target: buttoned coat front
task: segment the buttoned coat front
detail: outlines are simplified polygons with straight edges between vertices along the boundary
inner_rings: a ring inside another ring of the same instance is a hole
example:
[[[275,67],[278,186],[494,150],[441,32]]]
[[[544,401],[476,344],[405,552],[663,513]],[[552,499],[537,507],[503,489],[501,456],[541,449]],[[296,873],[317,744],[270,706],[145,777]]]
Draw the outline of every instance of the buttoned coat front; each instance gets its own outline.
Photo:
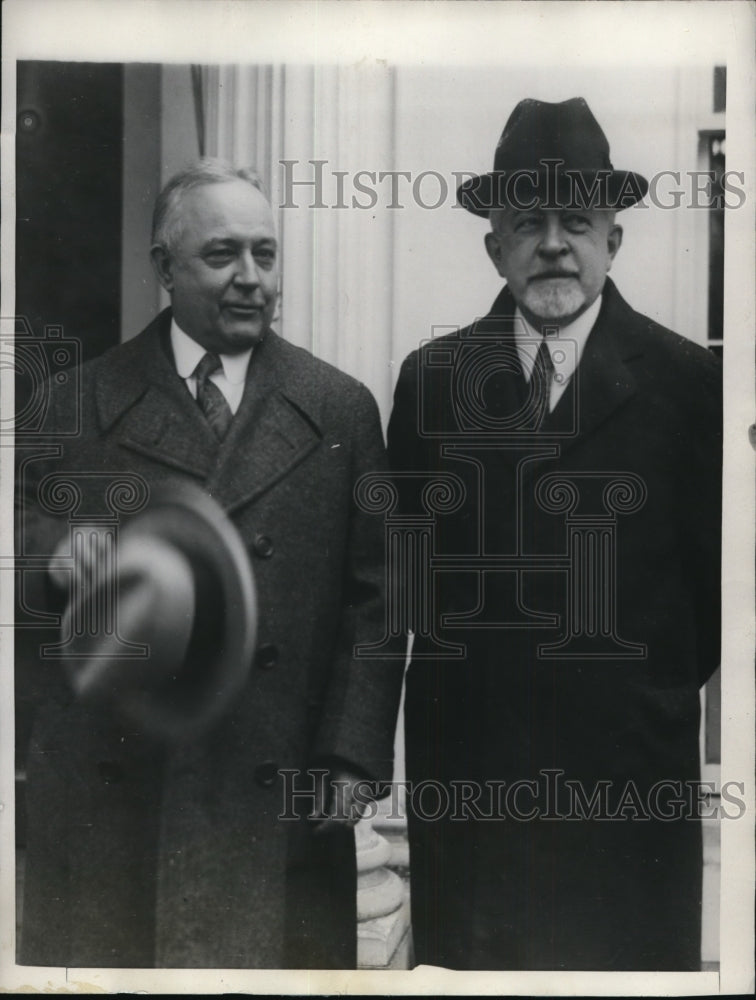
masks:
[[[390,458],[402,490],[405,515],[421,513],[422,482],[446,475],[449,498],[435,513],[433,571],[426,593],[436,596],[425,620],[418,617],[405,706],[408,778],[416,787],[433,780],[444,789],[409,799],[413,924],[418,961],[471,969],[694,969],[699,967],[702,851],[694,783],[699,779],[699,687],[718,665],[721,454],[721,368],[715,356],[631,309],[608,279],[600,311],[574,378],[539,430],[532,430],[513,334],[515,300],[505,287],[488,315],[464,331],[430,341],[407,359],[400,375],[388,434]]]
[[[205,736],[172,751],[104,715],[77,706],[57,670],[30,660],[18,663],[19,684],[30,682],[40,696],[27,764],[27,850],[22,955],[24,963],[76,966],[275,967],[354,966],[356,933],[354,840],[350,830],[314,838],[305,822],[279,818],[292,809],[283,780],[307,789],[306,778],[282,778],[278,771],[294,772],[336,761],[373,779],[390,779],[400,666],[353,657],[354,644],[382,639],[384,626],[382,522],[358,509],[352,492],[361,473],[383,469],[385,460],[377,407],[364,386],[271,333],[255,348],[240,409],[220,446],[170,361],[166,347],[170,316],[166,311],[137,337],[82,368],[80,397],[54,391],[47,428],[63,427],[66,408],[80,405],[80,430],[55,461],[30,452],[18,470],[27,505],[42,475],[62,469],[86,485],[81,510],[93,516],[102,504],[101,483],[87,473],[136,473],[149,485],[191,482],[201,485],[227,511],[246,544],[253,564],[259,606],[258,651],[247,682],[231,711]],[[27,509],[26,551],[49,552],[66,525],[52,524]]]

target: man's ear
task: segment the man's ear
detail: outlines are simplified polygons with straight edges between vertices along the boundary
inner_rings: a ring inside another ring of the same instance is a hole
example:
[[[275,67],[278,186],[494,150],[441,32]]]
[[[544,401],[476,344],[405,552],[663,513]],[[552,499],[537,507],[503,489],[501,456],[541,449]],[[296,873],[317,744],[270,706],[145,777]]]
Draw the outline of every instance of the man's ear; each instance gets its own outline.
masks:
[[[609,258],[609,262],[606,270],[609,271],[612,263],[622,244],[623,230],[621,226],[617,224],[613,224],[608,231],[607,242]]]
[[[166,291],[171,292],[174,284],[173,277],[173,263],[169,252],[161,244],[156,244],[151,247],[150,256],[153,268],[160,283]]]
[[[504,278],[501,269],[501,246],[500,241],[496,233],[490,231],[485,234],[484,240],[487,253],[498,273]]]

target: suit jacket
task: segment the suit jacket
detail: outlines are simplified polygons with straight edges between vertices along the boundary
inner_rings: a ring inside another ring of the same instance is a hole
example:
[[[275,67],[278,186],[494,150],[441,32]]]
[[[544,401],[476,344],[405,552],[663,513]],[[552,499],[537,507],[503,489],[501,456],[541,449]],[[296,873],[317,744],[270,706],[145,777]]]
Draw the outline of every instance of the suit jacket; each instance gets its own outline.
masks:
[[[676,817],[668,796],[698,778],[699,686],[718,665],[721,456],[721,370],[716,357],[632,310],[607,280],[602,306],[574,378],[538,432],[517,415],[527,412],[527,390],[517,363],[512,331],[515,303],[506,287],[487,316],[472,327],[426,345],[407,359],[400,375],[389,430],[390,460],[401,476],[405,513],[416,510],[418,495],[414,472],[456,475],[465,501],[436,519],[436,553],[448,562],[435,573],[434,636],[416,635],[407,682],[406,725],[408,778],[485,787],[485,782],[537,782],[497,811],[509,817],[484,822],[485,807],[456,817],[411,815],[413,916],[418,960],[468,968],[695,968],[699,960],[701,855],[699,824],[690,818],[667,822],[653,818],[655,787],[668,780],[660,808]],[[524,819],[534,805],[537,815],[570,813],[576,784],[586,797],[606,786],[612,815],[636,792],[644,810],[626,809],[617,821]],[[441,658],[437,640],[465,647],[463,658]]]
[[[197,482],[226,509],[248,547],[259,597],[258,654],[234,708],[202,740],[170,751],[75,703],[57,671],[28,658],[19,664],[21,685],[32,682],[40,700],[27,761],[28,836],[21,960],[37,964],[205,967],[353,967],[356,936],[354,843],[350,830],[314,839],[305,823],[279,819],[287,804],[279,769],[298,771],[337,760],[378,781],[391,778],[394,722],[401,680],[396,665],[353,658],[354,644],[383,636],[383,524],[357,508],[353,486],[363,472],[384,468],[385,460],[377,407],[364,386],[271,333],[254,349],[243,399],[227,436],[220,446],[164,350],[171,318],[166,310],[142,334],[83,367],[78,398],[71,385],[53,392],[47,427],[54,433],[78,406],[80,432],[52,460],[33,450],[20,465],[19,478],[26,500],[25,552],[48,553],[67,527],[35,514],[35,486],[51,468],[75,474],[134,472],[149,484]],[[82,478],[86,515],[97,514],[103,501],[102,480]]]

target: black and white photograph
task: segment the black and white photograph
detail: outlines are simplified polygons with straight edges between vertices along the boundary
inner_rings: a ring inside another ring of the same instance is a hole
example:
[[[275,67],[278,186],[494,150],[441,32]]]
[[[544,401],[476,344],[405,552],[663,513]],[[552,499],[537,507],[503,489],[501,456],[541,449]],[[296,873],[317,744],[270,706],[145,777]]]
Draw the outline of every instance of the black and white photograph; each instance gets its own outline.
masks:
[[[558,995],[750,994],[754,989],[754,488],[755,474],[753,9],[748,3],[376,2],[7,0],[3,5],[2,278],[0,393],[0,863],[1,989],[33,991]]]

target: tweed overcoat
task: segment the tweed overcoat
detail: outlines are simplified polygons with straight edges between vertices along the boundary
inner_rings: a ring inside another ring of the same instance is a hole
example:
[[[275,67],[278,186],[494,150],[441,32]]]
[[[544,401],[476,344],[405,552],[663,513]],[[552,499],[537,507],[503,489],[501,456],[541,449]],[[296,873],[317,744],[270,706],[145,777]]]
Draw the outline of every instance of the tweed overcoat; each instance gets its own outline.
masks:
[[[417,624],[406,695],[407,778],[416,785],[433,780],[444,788],[410,800],[412,907],[417,961],[454,967],[489,969],[693,969],[699,967],[702,852],[694,789],[699,775],[699,687],[718,665],[720,592],[721,366],[713,355],[631,309],[607,279],[600,311],[575,376],[539,431],[519,433],[516,418],[526,389],[513,346],[514,300],[505,286],[490,314],[468,329],[433,341],[408,357],[399,377],[388,435],[390,460],[400,476],[405,514],[419,512],[417,473],[445,473],[457,477],[465,500],[436,514],[433,629]],[[461,658],[439,655],[439,640],[464,648]]]
[[[171,320],[167,310],[135,339],[115,348],[81,369],[80,430],[54,461],[31,456],[18,472],[21,488],[33,508],[35,484],[52,469],[75,473],[138,473],[149,485],[191,482],[201,485],[227,511],[249,549],[259,600],[258,650],[246,685],[231,710],[212,730],[186,747],[169,750],[74,702],[57,670],[29,660],[18,664],[18,685],[34,680],[39,699],[27,762],[27,848],[22,955],[23,963],[86,966],[250,967],[353,967],[356,963],[355,863],[352,831],[314,838],[304,821],[279,820],[286,807],[281,769],[293,770],[337,762],[378,781],[390,779],[401,667],[353,658],[354,644],[383,638],[383,522],[358,510],[352,493],[360,474],[386,467],[377,408],[366,387],[271,333],[254,349],[243,398],[228,435],[220,447],[164,349]],[[50,552],[53,536],[62,532],[28,509],[26,551]],[[62,422],[73,398],[54,392],[48,426]],[[89,515],[98,510],[95,480],[84,499]]]

